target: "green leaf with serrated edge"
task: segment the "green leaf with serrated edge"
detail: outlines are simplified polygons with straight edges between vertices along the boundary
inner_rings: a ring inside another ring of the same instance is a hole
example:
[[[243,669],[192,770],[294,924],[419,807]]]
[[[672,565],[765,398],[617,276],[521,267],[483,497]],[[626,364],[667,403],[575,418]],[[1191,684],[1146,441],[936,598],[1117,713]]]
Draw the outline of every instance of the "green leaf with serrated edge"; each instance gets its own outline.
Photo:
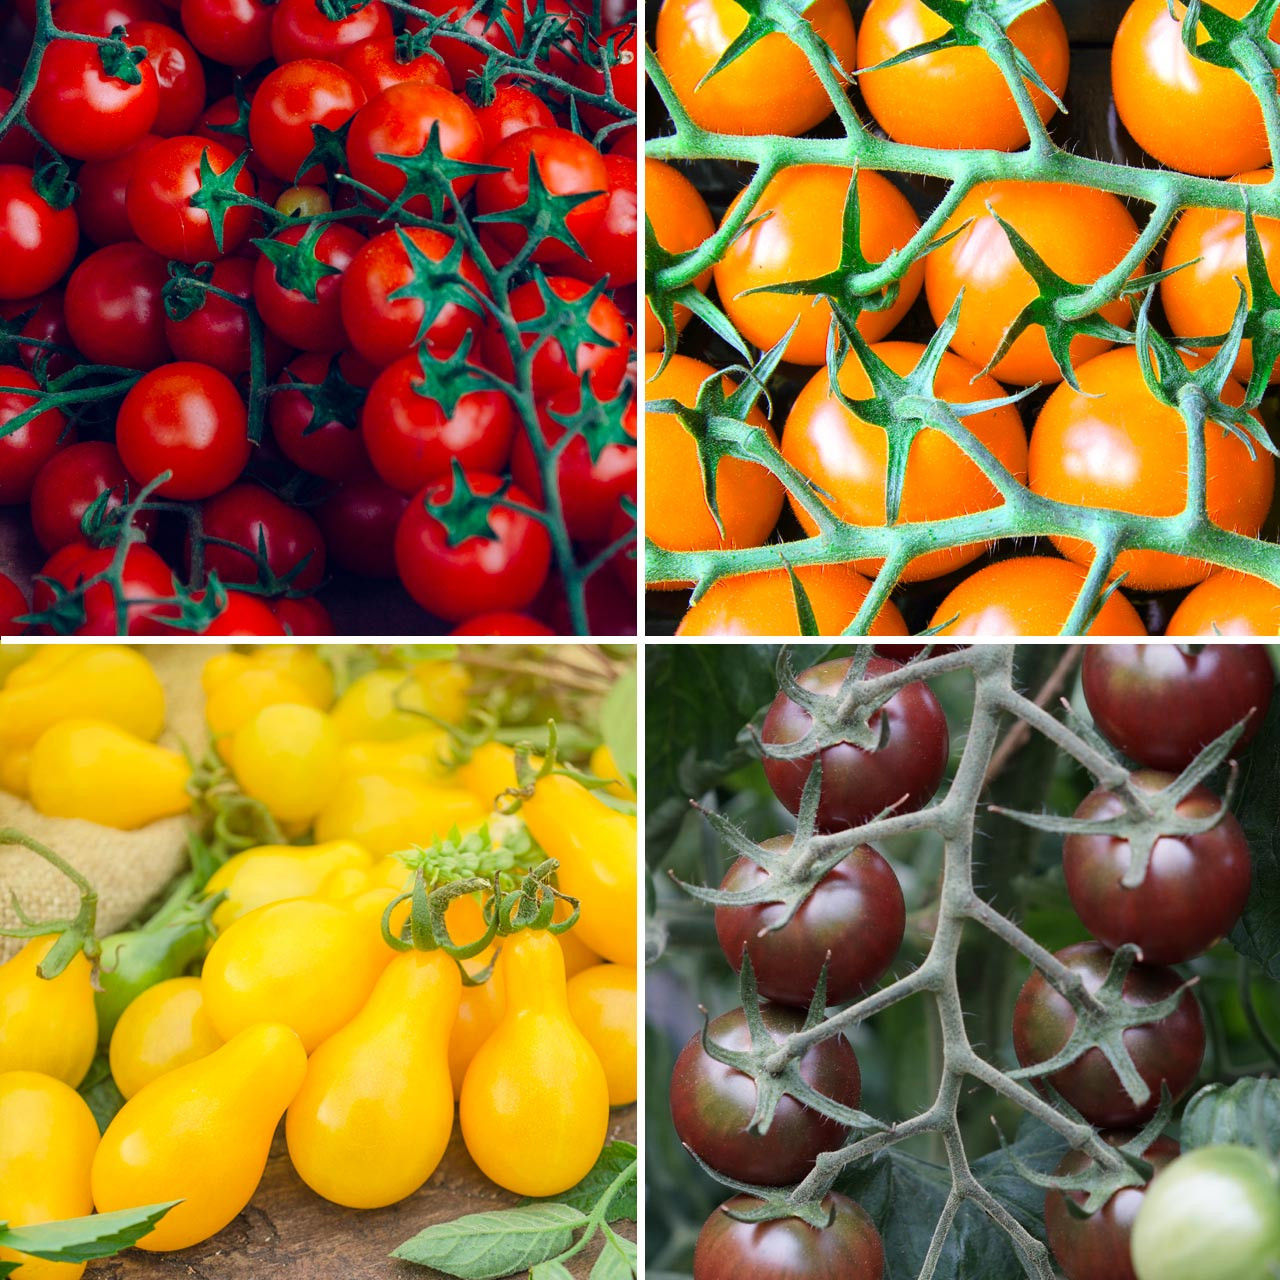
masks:
[[[32,1226],[9,1228],[0,1224],[0,1246],[46,1260],[74,1263],[109,1257],[133,1245],[152,1230],[170,1209],[182,1202],[176,1201]]]
[[[526,1204],[510,1209],[467,1215],[452,1222],[430,1226],[394,1250],[391,1256],[419,1265],[430,1267],[461,1280],[494,1280],[527,1270],[560,1254],[572,1245],[575,1231],[588,1223],[587,1215],[577,1208],[561,1203]]]
[[[636,1271],[636,1249],[633,1243],[625,1240],[606,1227],[603,1231],[604,1240],[603,1247],[590,1273],[591,1280],[631,1280]]]
[[[552,1260],[537,1264],[530,1273],[530,1280],[573,1280],[572,1274],[564,1264],[557,1260]]]
[[[1240,1144],[1273,1152],[1280,1151],[1280,1080],[1247,1077],[1229,1086],[1221,1083],[1210,1084],[1196,1093],[1186,1107],[1181,1122],[1180,1139],[1183,1150],[1218,1145]]]
[[[592,1169],[575,1187],[555,1198],[557,1203],[565,1204],[589,1214],[596,1208],[602,1196],[637,1160],[637,1148],[632,1144],[618,1139],[605,1146]],[[605,1220],[609,1222],[637,1218],[637,1188],[635,1170],[632,1176],[619,1187],[611,1200]],[[524,1201],[529,1204],[546,1203],[543,1201]]]

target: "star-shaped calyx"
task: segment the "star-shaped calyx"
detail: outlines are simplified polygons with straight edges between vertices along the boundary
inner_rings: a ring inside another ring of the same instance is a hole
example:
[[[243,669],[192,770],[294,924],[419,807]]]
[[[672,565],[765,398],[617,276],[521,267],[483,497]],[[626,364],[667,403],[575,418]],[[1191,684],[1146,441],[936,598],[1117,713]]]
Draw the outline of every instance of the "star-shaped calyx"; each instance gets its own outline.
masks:
[[[427,254],[403,228],[397,228],[398,239],[406,255],[411,274],[407,282],[388,294],[388,301],[412,300],[420,304],[423,311],[415,341],[421,343],[432,326],[449,305],[457,306],[482,317],[484,310],[475,290],[462,273],[464,250],[461,240],[454,239],[443,257],[436,259]]]
[[[528,189],[524,202],[516,206],[474,216],[473,221],[479,223],[508,223],[525,227],[530,243],[537,244],[547,239],[563,244],[579,255],[586,256],[586,252],[568,226],[568,217],[579,206],[604,194],[596,191],[558,195],[551,192],[543,180],[535,155],[530,154],[528,161],[527,183]],[[501,166],[470,166],[470,172],[505,172]]]
[[[249,151],[243,151],[223,173],[217,173],[209,162],[208,150],[203,150],[199,162],[200,186],[189,198],[190,205],[206,212],[216,247],[221,254],[224,246],[224,224],[227,211],[247,202],[247,197],[234,185],[248,159]]]
[[[338,268],[319,259],[316,253],[317,243],[327,228],[325,223],[316,221],[308,225],[298,243],[293,244],[277,239],[256,239],[252,242],[273,265],[276,279],[281,288],[298,292],[309,302],[316,302],[319,282],[326,277],[342,274]]]

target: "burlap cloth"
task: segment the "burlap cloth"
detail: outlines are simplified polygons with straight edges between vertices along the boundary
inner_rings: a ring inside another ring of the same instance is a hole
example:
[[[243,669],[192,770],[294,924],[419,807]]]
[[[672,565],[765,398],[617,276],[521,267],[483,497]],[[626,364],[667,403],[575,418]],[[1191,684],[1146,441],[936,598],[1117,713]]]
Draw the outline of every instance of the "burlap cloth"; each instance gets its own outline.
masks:
[[[80,870],[98,890],[98,935],[105,936],[132,921],[185,867],[188,818],[168,818],[136,831],[119,831],[86,821],[45,817],[20,798],[0,789],[0,827],[14,827],[48,845]],[[144,650],[165,687],[167,703],[166,729],[159,741],[165,746],[189,749],[198,760],[208,746],[200,674],[204,661],[226,647],[219,646],[167,644],[145,646]],[[39,857],[22,848],[0,847],[0,928],[18,924],[10,897],[15,892],[28,915],[37,920],[74,914],[80,895],[67,879]],[[0,961],[22,945],[21,940],[0,937]]]

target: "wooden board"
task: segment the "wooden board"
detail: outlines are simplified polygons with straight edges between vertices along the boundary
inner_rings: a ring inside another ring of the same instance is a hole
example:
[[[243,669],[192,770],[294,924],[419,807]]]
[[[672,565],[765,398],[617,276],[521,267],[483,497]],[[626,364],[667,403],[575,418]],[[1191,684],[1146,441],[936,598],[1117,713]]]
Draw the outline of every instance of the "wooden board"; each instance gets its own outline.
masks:
[[[438,1272],[389,1258],[391,1251],[427,1226],[451,1221],[465,1214],[512,1207],[519,1199],[488,1182],[470,1160],[456,1127],[442,1164],[424,1188],[405,1201],[381,1210],[359,1211],[342,1208],[319,1197],[301,1182],[289,1161],[282,1133],[278,1132],[263,1180],[250,1206],[216,1237],[190,1249],[166,1254],[135,1250],[88,1267],[85,1280],[262,1280],[276,1277],[308,1280],[437,1280]],[[632,1106],[611,1112],[610,1138],[636,1142],[636,1108]],[[587,1276],[599,1248],[595,1244],[568,1262],[569,1271],[580,1280]],[[635,1223],[626,1222],[615,1228],[630,1240],[636,1239]]]

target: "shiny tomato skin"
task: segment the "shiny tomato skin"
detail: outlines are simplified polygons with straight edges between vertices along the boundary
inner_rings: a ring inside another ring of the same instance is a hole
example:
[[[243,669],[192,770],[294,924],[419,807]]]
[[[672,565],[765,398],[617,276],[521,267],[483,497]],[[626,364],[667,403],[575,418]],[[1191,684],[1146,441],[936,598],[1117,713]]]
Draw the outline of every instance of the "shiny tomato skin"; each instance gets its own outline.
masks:
[[[981,47],[953,45],[879,71],[863,70],[857,82],[871,115],[892,139],[907,144],[939,148],[1017,150],[1028,144],[1028,133],[1001,71]],[[873,68],[910,49],[945,36],[951,26],[919,0],[872,0],[859,28],[858,67]],[[1067,32],[1052,0],[1024,12],[1009,25],[1008,36],[1060,99],[1067,87],[1070,53]],[[1051,98],[1025,79],[1039,118],[1047,122],[1057,110]]]
[[[756,1186],[782,1186],[798,1182],[810,1172],[818,1155],[841,1147],[847,1128],[786,1095],[780,1100],[767,1134],[747,1130],[756,1105],[757,1085],[751,1077],[712,1058],[703,1048],[701,1032],[692,1037],[677,1058],[670,1086],[671,1114],[677,1135],[700,1159],[721,1174]],[[858,1060],[850,1043],[841,1036],[820,1042],[806,1051],[797,1064],[802,1077],[819,1092],[848,1107],[857,1107],[862,1093]],[[742,1008],[713,1019],[707,1027],[708,1040],[731,1051],[750,1049],[750,1034]],[[764,1004],[760,1009],[770,1036],[780,1042],[803,1026],[804,1014],[786,1006]]]
[[[226,210],[222,223],[222,246],[219,250],[208,212],[191,204],[191,197],[201,189],[201,156],[207,156],[210,167],[217,174],[224,174],[235,162],[234,153],[222,145],[193,136],[181,136],[163,140],[139,156],[127,186],[126,203],[129,220],[139,240],[165,257],[188,263],[212,260],[235,251],[248,238],[255,218],[247,206],[239,205]],[[243,168],[234,181],[235,190],[252,197],[255,190],[253,178]]]
[[[1242,751],[1256,735],[1266,717],[1276,678],[1265,646],[1211,644],[1200,646],[1114,644],[1087,647],[1081,667],[1084,696],[1097,728],[1126,755],[1149,768],[1177,773],[1188,766],[1201,749],[1242,720],[1245,727],[1233,750]]]
[[[190,133],[206,103],[206,80],[203,65],[195,49],[185,36],[163,22],[145,21],[132,24],[128,32],[129,43],[147,48],[147,60],[155,74],[158,94],[158,110],[149,132],[164,137]]]
[[[744,952],[749,955],[761,996],[775,1002],[807,1010],[825,966],[827,1004],[845,1004],[876,985],[893,963],[905,933],[905,905],[901,887],[892,866],[870,845],[860,844],[821,879],[790,920],[781,902],[715,907],[717,940],[734,970],[740,970]],[[769,873],[749,858],[738,857],[726,872],[719,889],[740,892],[755,889],[770,879]],[[764,848],[783,854],[793,845],[790,835],[765,840]]]
[[[645,215],[659,245],[672,254],[686,253],[697,248],[715,232],[715,223],[702,195],[688,178],[674,166],[645,157]],[[646,302],[644,333],[646,351],[660,351],[663,346],[662,329],[655,314]],[[687,307],[678,304],[673,311],[677,331],[682,331],[692,314]],[[705,293],[713,277],[713,269],[709,267],[694,278],[695,287]]]
[[[12,579],[5,574],[0,573],[0,636],[13,637],[25,634],[26,626],[15,620],[29,612],[29,604],[22,591]]]
[[[608,90],[601,55],[606,47],[612,47],[618,59],[609,69],[613,97],[621,107],[634,114],[637,108],[639,58],[636,51],[636,30],[634,24],[630,23],[602,31],[598,40],[592,40],[587,57],[579,60],[571,71],[570,77],[578,87],[600,95]],[[623,117],[603,108],[584,103],[579,106],[580,116],[589,128],[598,130]]]
[[[75,436],[68,434],[66,418],[59,409],[53,407],[44,410],[15,431],[0,436],[0,506],[27,502],[39,472],[60,447]],[[0,427],[27,410],[36,402],[39,385],[26,370],[15,366],[0,366],[0,386],[19,388],[23,391],[0,392]]]
[[[418,355],[407,355],[383,369],[370,388],[361,415],[361,436],[374,468],[384,481],[409,496],[447,477],[455,459],[466,470],[500,474],[506,470],[518,417],[505,393],[477,385],[478,390],[461,395],[451,414],[436,400],[415,388],[422,378],[422,366]]]
[[[1222,176],[1266,165],[1269,153],[1262,113],[1251,87],[1237,72],[1193,57],[1183,44],[1181,27],[1187,9],[1184,3],[1166,4],[1166,0],[1134,0],[1119,24],[1111,51],[1111,73],[1114,102],[1120,121],[1143,150],[1170,168],[1207,176]],[[1251,7],[1247,0],[1224,0],[1215,7],[1232,17],[1243,17]],[[1270,34],[1274,41],[1280,34],[1280,21],[1273,19]],[[1197,40],[1209,39],[1202,25]]]
[[[218,370],[196,362],[171,362],[144,375],[127,394],[118,414],[116,443],[130,476],[143,485],[167,470],[174,474],[154,490],[157,495],[180,500],[204,499],[227,488],[239,477],[250,458],[246,408],[233,382]]]
[[[1100,1210],[1087,1217],[1076,1217],[1067,1206],[1068,1198],[1083,1207],[1086,1199],[1085,1192],[1052,1189],[1046,1194],[1044,1214],[1049,1247],[1069,1280],[1136,1280],[1130,1257],[1130,1237],[1134,1222],[1145,1197],[1147,1186],[1125,1188],[1114,1194]],[[1162,1135],[1142,1155],[1158,1173],[1178,1157],[1181,1148],[1176,1141]],[[1069,1177],[1083,1173],[1091,1164],[1090,1158],[1082,1151],[1069,1151],[1057,1167],[1054,1176]],[[1104,1134],[1105,1139],[1114,1145],[1130,1141],[1134,1134]]]
[[[743,1222],[729,1216],[729,1212],[744,1212],[759,1206],[760,1202],[744,1194],[732,1197],[710,1215],[700,1232],[694,1253],[693,1280],[855,1280],[882,1280],[885,1261],[883,1243],[871,1219],[857,1203],[838,1192],[828,1192],[821,1205],[831,1213],[829,1225],[821,1231],[794,1217],[762,1223]]]
[[[834,108],[804,52],[784,35],[771,32],[713,77],[700,84],[729,47],[747,27],[748,12],[732,0],[663,0],[657,14],[656,56],[677,95],[694,121],[705,129],[739,135],[767,134],[800,135],[825,120]],[[817,0],[804,11],[804,17],[827,43],[840,67],[850,74],[857,66],[855,26],[847,0]]]
[[[31,493],[30,508],[33,530],[47,555],[82,539],[81,521],[87,509],[105,492],[111,492],[106,509],[115,510],[122,506],[126,493],[130,499],[136,496],[138,486],[132,482],[113,444],[98,440],[71,444],[52,455],[38,473]],[[148,513],[141,513],[135,523],[146,530],[153,522]]]
[[[304,58],[283,64],[268,73],[254,94],[249,119],[250,139],[257,157],[274,176],[290,183],[314,183],[324,181],[323,166],[313,165],[302,172],[302,165],[315,146],[314,125],[336,132],[350,121],[367,100],[366,90],[353,74],[340,64],[316,58]]]
[[[683,636],[799,636],[801,627],[791,580],[785,568],[721,578],[692,605],[681,621],[675,634]],[[840,635],[851,624],[871,588],[870,581],[847,564],[801,567],[795,570],[813,611],[819,635]],[[910,633],[895,603],[887,601],[873,622],[869,634],[905,636]]]
[[[306,351],[333,351],[343,346],[346,337],[341,314],[341,287],[343,275],[367,240],[352,227],[339,223],[332,223],[323,227],[311,250],[310,257],[332,271],[316,280],[314,300],[282,278],[280,270],[263,252],[255,264],[253,284],[254,301],[266,326],[286,345]],[[297,246],[310,234],[312,227],[299,223],[285,228],[271,239],[283,244]]]
[[[64,31],[100,36],[110,36],[116,26],[125,26],[132,43],[134,24],[145,21],[164,21],[164,9],[152,0],[91,0],[54,0],[55,24]]]
[[[1121,347],[1076,368],[1081,393],[1063,383],[1043,406],[1032,433],[1028,458],[1029,486],[1034,493],[1062,502],[1156,516],[1174,516],[1185,508],[1187,497],[1186,424],[1177,410],[1157,400],[1144,383],[1135,347]],[[1216,526],[1255,537],[1270,509],[1274,486],[1274,462],[1270,454],[1237,438],[1209,421],[1204,429],[1207,470],[1207,515]],[[1136,550],[1118,554],[1111,575],[1126,574],[1126,588],[1160,590],[1193,585],[1211,573],[1211,564],[1170,553]],[[1086,566],[1093,560],[1093,546],[1080,540],[1055,537],[1052,542],[1064,556]],[[1225,403],[1239,405],[1244,397],[1243,387],[1228,378],[1220,394]]]
[[[886,524],[887,446],[885,431],[855,416],[831,391],[828,371],[823,367],[804,387],[791,410],[782,437],[782,455],[811,481],[833,512],[843,521],[877,527]],[[899,508],[899,522],[925,523],[998,507],[1002,502],[998,490],[952,440],[937,429],[925,428],[912,441]],[[1027,439],[1016,406],[1006,405],[964,419],[964,424],[1018,481],[1025,484],[1027,475]],[[954,404],[1001,399],[1007,394],[992,378],[981,376],[973,365],[948,350],[943,356],[933,385],[938,399]],[[905,568],[900,581],[911,582],[940,577],[976,559],[984,550],[982,543],[919,555]],[[889,341],[877,344],[872,351],[896,373],[905,375],[919,364],[926,348],[914,343]],[[852,400],[870,399],[873,387],[857,355],[851,352],[839,371],[840,390]],[[817,525],[793,497],[791,505],[804,530],[815,534]],[[852,562],[859,571],[873,576],[884,561],[874,557]]]
[[[108,579],[96,582],[85,590],[82,597],[84,617],[73,633],[79,635],[111,636],[120,634],[137,635],[149,634],[157,619],[176,616],[176,606],[171,600],[177,588],[171,569],[152,548],[143,543],[132,543],[124,554],[119,593]],[[71,589],[107,571],[112,565],[116,550],[112,548],[93,548],[85,544],[72,544],[55,555],[64,557],[62,570],[56,574],[52,572],[53,560],[45,567],[45,575],[54,577],[66,588]],[[124,627],[121,631],[119,606],[124,610]],[[46,603],[52,603],[52,595],[46,595]]]
[[[381,368],[410,353],[423,341],[431,355],[444,359],[452,356],[469,333],[474,351],[484,329],[484,308],[479,297],[488,293],[482,277],[470,255],[463,253],[458,272],[472,296],[468,305],[453,299],[440,308],[423,334],[424,306],[418,298],[389,296],[413,284],[415,274],[404,238],[431,261],[439,262],[449,256],[456,246],[453,237],[430,228],[395,228],[373,236],[358,252],[344,275],[341,293],[341,310],[348,341],[363,358]]]
[[[267,411],[273,436],[282,453],[300,470],[332,480],[343,480],[370,471],[370,463],[355,414],[350,422],[336,416],[316,422],[317,408],[305,392],[287,389],[289,382],[321,387],[336,360],[341,376],[354,387],[365,388],[371,386],[376,372],[352,352],[308,353],[297,355],[286,367],[281,380],[286,386],[272,394]]]
[[[79,190],[75,205],[85,239],[98,246],[134,239],[135,234],[127,214],[126,195],[128,182],[140,154],[160,141],[157,135],[147,134],[127,150],[105,160],[87,161],[80,167],[76,179]]]
[[[721,303],[739,331],[750,343],[769,350],[782,341],[793,324],[799,324],[786,346],[786,359],[804,365],[824,365],[832,311],[828,303],[808,294],[747,292],[754,289],[824,276],[840,267],[843,216],[854,171],[833,166],[799,165],[783,170],[767,184],[748,217],[748,229],[737,237],[716,264],[713,274]],[[859,243],[867,259],[876,264],[907,243],[921,225],[909,202],[887,177],[868,169],[858,170]],[[901,280],[897,299],[886,310],[861,312],[857,328],[871,342],[887,337],[915,301],[924,279],[924,261],[917,260]],[[732,216],[741,194],[725,213]]]
[[[159,107],[159,93],[155,73],[149,62],[138,63],[139,83],[131,84],[106,73],[97,44],[67,39],[54,39],[45,50],[37,81],[26,106],[27,118],[53,148],[64,156],[83,160],[104,158],[120,154],[142,138],[154,125]]]
[[[481,637],[486,636],[544,636],[555,635],[554,631],[543,623],[524,614],[505,612],[478,615],[455,627],[450,634],[457,636]]]
[[[193,45],[204,55],[214,61],[238,68],[250,68],[265,60],[271,53],[271,26],[276,7],[268,0],[182,0],[180,11],[182,27]]]
[[[1236,818],[1228,811],[1210,830],[1191,835],[1165,835],[1156,840],[1142,884],[1128,889],[1121,883],[1131,867],[1132,851],[1128,840],[1113,835],[1072,833],[1064,839],[1063,863],[1068,893],[1077,914],[1093,936],[1113,950],[1126,943],[1138,946],[1147,964],[1171,965],[1184,963],[1210,949],[1231,931],[1243,911],[1251,890],[1252,864],[1248,843]],[[1073,816],[1081,820],[1104,821],[1121,818],[1126,810],[1119,795],[1097,788],[1083,800]],[[1176,807],[1180,816],[1202,821],[1220,810],[1221,799],[1203,786],[1196,786]],[[1132,776],[1143,791],[1160,791],[1176,781],[1176,775],[1143,770]]]
[[[451,91],[455,87],[444,63],[436,54],[429,51],[420,54],[408,62],[402,62],[397,55],[398,38],[394,36],[375,36],[346,47],[338,59],[341,65],[355,77],[370,99],[393,85],[414,81],[426,82]]]
[[[229,591],[225,608],[206,626],[198,634],[209,636],[282,636],[286,634],[285,628],[268,603],[260,597],[243,592]]]
[[[487,106],[476,107],[476,115],[484,137],[487,156],[506,138],[527,128],[555,126],[555,117],[543,101],[531,90],[518,85],[505,83],[497,85],[492,100]]]
[[[525,7],[521,0],[493,0],[480,7],[471,0],[419,0],[418,7],[437,17],[447,16],[452,20],[432,39],[433,48],[444,60],[456,89],[463,90],[472,77],[481,73],[487,61],[487,52],[448,35],[449,28],[456,23],[470,35],[483,38],[489,45],[506,53],[513,53],[523,40]],[[406,31],[415,32],[423,28],[426,21],[409,15],[406,19]]]
[[[67,324],[74,344],[89,363],[150,370],[172,358],[166,335],[162,291],[169,278],[167,260],[134,240],[104,246],[85,258],[73,271],[66,285],[65,300]]]
[[[282,597],[272,601],[270,607],[286,634],[297,636],[333,636],[338,632],[327,608],[315,595],[296,597]]]
[[[445,526],[432,512],[455,495],[456,483],[453,474],[424,488],[411,499],[397,530],[395,550],[397,570],[408,592],[420,606],[437,617],[455,624],[479,613],[523,610],[534,600],[547,577],[551,561],[551,541],[544,527],[512,505],[498,505],[487,513],[488,534],[472,534],[451,545]],[[504,482],[499,477],[483,473],[470,473],[465,480],[474,494],[487,495],[497,492]],[[533,506],[530,497],[512,485],[505,494],[508,502],[526,507]]]
[[[761,545],[774,529],[783,504],[783,487],[776,477],[756,463],[728,457],[721,459],[717,469],[717,500],[724,531],[720,532],[707,504],[694,441],[674,415],[650,411],[646,414],[644,467],[646,535],[659,547],[677,551]],[[685,356],[674,355],[659,375],[660,356],[655,353],[645,355],[645,401],[673,399],[686,406],[694,406],[700,386],[717,372],[712,366]],[[748,414],[747,421],[765,431],[775,447],[778,440],[758,404]],[[725,390],[737,385],[725,377]]]
[[[619,289],[636,282],[639,237],[638,218],[638,165],[634,156],[608,154],[603,157],[608,183],[606,208],[601,222],[584,243],[585,258],[577,257],[563,264],[564,271],[589,281],[607,277],[609,289]]]
[[[1166,629],[1168,636],[1244,636],[1273,637],[1280,634],[1280,589],[1260,578],[1229,572],[1215,572],[1192,590],[1177,608]]]
[[[977,185],[956,207],[939,234],[959,233],[925,259],[925,293],[936,325],[943,322],[963,289],[964,298],[951,348],[982,369],[995,354],[1008,327],[1039,293],[1032,279],[1018,261],[1005,233],[988,210],[988,204],[1024,237],[1049,268],[1073,283],[1090,283],[1116,266],[1137,240],[1138,228],[1122,201],[1114,195],[1089,188],[1035,182],[999,181]],[[998,381],[1024,385],[1061,381],[1042,328],[1034,325],[1023,332],[990,371]],[[1112,345],[1102,338],[1079,334],[1071,343],[1070,354],[1075,368]],[[1127,300],[1108,303],[1100,313],[1113,323],[1124,325],[1132,316]]]
[[[71,369],[78,358],[72,350],[72,342],[65,315],[64,290],[59,286],[37,297],[0,302],[0,316],[10,319],[19,316],[27,317],[21,328],[18,353],[24,367],[33,371],[43,361],[49,378],[57,377]]]
[[[270,43],[272,56],[280,64],[304,58],[336,58],[347,47],[373,37],[391,35],[393,30],[390,12],[380,0],[371,0],[344,18],[333,20],[327,17],[313,0],[278,0],[271,22]]]
[[[395,548],[396,532],[410,500],[373,474],[348,479],[316,509],[316,517],[323,531],[329,559],[339,568],[364,577],[390,579],[396,576]]]
[[[821,749],[822,779],[817,816],[817,829],[826,832],[856,827],[891,807],[895,813],[913,812],[928,804],[941,782],[948,762],[950,739],[945,713],[934,694],[922,680],[904,686],[870,717],[871,728],[880,735],[880,747],[870,751],[843,741]],[[794,814],[799,810],[802,793],[817,755],[817,751],[792,759],[763,758],[764,773],[777,798]],[[801,741],[813,723],[810,714],[780,690],[770,707],[761,730],[765,747]],[[839,658],[798,673],[797,680],[804,689],[829,696],[837,695],[852,660]],[[898,669],[900,663],[874,656],[868,662],[863,679],[871,679]]]
[[[1079,1059],[1043,1079],[1090,1123],[1101,1128],[1135,1127],[1153,1117],[1159,1105],[1162,1082],[1167,1084],[1175,1103],[1192,1087],[1205,1051],[1205,1031],[1201,1009],[1192,989],[1184,992],[1173,1012],[1157,1022],[1131,1027],[1124,1032],[1124,1043],[1152,1096],[1142,1105],[1132,1100],[1099,1049],[1091,1048]],[[1076,1022],[1075,1010],[1037,971],[1022,988],[1013,1013],[1013,1042],[1019,1061],[1025,1068],[1048,1060],[1065,1045]],[[1157,966],[1134,964],[1122,987],[1125,1003],[1139,1007],[1162,1002],[1173,995],[1184,983],[1177,971]],[[1099,990],[1109,970],[1113,954],[1096,941],[1072,945],[1056,953],[1057,959],[1081,977],[1090,992]]]
[[[215,572],[224,584],[256,584],[260,576],[256,556],[263,545],[267,567],[277,579],[287,579],[289,590],[307,592],[319,585],[325,573],[325,544],[317,522],[302,509],[290,505],[266,489],[253,483],[238,483],[207,500],[203,507],[203,534],[207,540],[204,549],[205,571]]]
[[[79,235],[78,219],[73,206],[55,210],[35,189],[33,171],[24,165],[0,165],[0,261],[5,262],[5,271],[0,277],[0,300],[25,299],[44,292],[64,276],[75,257]]]

